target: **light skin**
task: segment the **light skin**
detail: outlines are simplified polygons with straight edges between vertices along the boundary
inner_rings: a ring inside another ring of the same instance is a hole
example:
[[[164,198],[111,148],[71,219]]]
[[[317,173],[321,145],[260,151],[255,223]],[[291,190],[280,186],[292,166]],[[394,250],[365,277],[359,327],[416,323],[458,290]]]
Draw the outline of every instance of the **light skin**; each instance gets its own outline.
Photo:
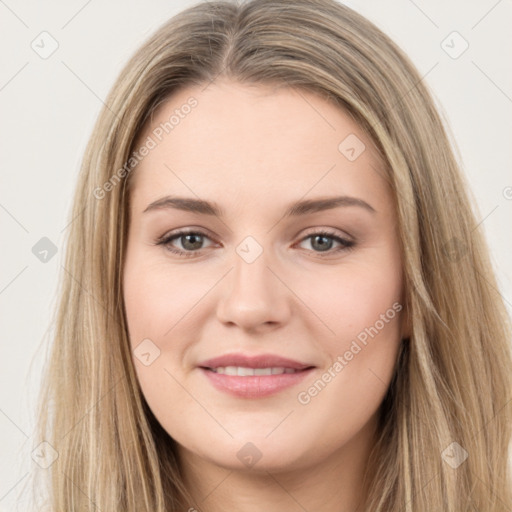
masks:
[[[250,86],[219,78],[207,87],[192,86],[173,95],[157,112],[138,140],[142,144],[150,133],[193,95],[199,103],[138,165],[131,179],[130,221],[123,279],[125,304],[132,349],[148,338],[161,352],[147,367],[134,355],[133,360],[144,397],[161,425],[177,443],[186,481],[201,510],[280,511],[352,512],[363,508],[363,476],[376,429],[377,412],[391,380],[401,338],[406,337],[404,312],[386,313],[402,302],[402,268],[393,199],[376,152],[369,138],[347,113],[313,93],[260,85]],[[272,353],[314,365],[314,371],[298,385],[264,398],[237,398],[214,388],[198,366],[201,361],[231,352],[250,354]],[[384,325],[347,363],[307,404],[297,398],[320,380],[366,328]],[[151,203],[170,195],[215,202],[223,211],[223,217],[171,208],[147,208]],[[350,204],[288,217],[283,213],[294,202],[341,196],[357,198],[372,207]],[[352,162],[337,147],[349,134],[355,134],[367,148]],[[249,264],[236,249],[250,235],[263,252]],[[236,455],[250,441],[262,456],[250,467]],[[156,240],[186,228],[204,237],[177,237],[162,246]],[[191,258],[173,254],[168,248],[189,252]],[[327,238],[313,234],[327,230],[331,233]],[[354,243],[349,249],[335,237]]]

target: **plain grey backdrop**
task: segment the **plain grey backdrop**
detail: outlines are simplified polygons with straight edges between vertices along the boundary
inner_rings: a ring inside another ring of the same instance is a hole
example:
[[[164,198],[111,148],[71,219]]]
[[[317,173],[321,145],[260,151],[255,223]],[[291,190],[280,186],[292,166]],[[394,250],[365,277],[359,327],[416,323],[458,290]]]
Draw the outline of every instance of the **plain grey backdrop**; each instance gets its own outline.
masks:
[[[78,0],[55,2],[0,0],[0,34],[2,65],[0,69],[1,147],[0,219],[2,230],[0,289],[1,324],[0,383],[0,510],[28,510],[28,501],[24,487],[35,464],[31,454],[36,445],[32,436],[35,423],[33,414],[46,346],[45,336],[56,299],[56,290],[63,254],[63,242],[70,219],[71,199],[85,146],[103,102],[123,64],[140,44],[169,17],[197,1],[116,1]],[[512,23],[512,2],[508,0],[442,0],[353,0],[343,2],[366,16],[396,41],[410,56],[434,94],[438,107],[459,149],[460,160],[472,188],[479,213],[478,221],[484,228],[499,281],[499,291],[512,313],[512,65],[511,29]],[[55,254],[40,252],[53,244]]]

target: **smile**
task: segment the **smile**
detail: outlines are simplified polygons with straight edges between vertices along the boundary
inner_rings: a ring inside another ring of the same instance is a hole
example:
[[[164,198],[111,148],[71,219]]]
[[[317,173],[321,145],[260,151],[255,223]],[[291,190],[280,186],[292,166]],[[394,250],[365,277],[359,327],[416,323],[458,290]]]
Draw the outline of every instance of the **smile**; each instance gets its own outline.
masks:
[[[244,367],[229,366],[225,367],[208,368],[219,374],[243,376],[276,375],[285,373],[289,374],[298,372],[298,370],[291,368],[278,367],[268,368],[254,368]]]
[[[249,399],[262,398],[276,394],[286,389],[297,385],[315,370],[314,366],[303,369],[296,369],[280,367],[253,368],[229,366],[227,367],[208,368],[202,367],[198,368],[206,377],[211,385],[218,390],[236,397]]]

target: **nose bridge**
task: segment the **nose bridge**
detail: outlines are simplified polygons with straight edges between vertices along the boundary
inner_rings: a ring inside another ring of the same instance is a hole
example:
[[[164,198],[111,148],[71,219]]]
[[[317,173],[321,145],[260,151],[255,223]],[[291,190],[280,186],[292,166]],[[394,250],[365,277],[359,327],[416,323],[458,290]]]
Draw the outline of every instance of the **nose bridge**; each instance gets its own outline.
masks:
[[[236,255],[234,258],[234,266],[232,279],[234,280],[234,288],[237,292],[252,291],[252,293],[263,293],[263,297],[269,291],[270,281],[269,277],[273,277],[268,267],[270,258],[268,248],[265,251],[260,244],[252,240],[244,240],[236,249]]]
[[[255,327],[260,324],[277,323],[284,321],[289,313],[289,305],[287,300],[285,287],[278,280],[271,269],[273,258],[270,257],[270,249],[264,248],[254,237],[246,237],[236,248],[233,257],[233,268],[227,277],[218,306],[218,313],[219,319],[225,322],[235,323],[243,327]]]

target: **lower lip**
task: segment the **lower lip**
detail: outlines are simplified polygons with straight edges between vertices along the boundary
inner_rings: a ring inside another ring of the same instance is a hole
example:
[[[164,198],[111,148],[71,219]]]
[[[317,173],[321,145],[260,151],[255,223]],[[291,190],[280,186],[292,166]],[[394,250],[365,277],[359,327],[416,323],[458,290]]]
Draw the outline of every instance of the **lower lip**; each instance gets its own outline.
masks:
[[[245,398],[260,398],[275,394],[285,389],[295,385],[301,381],[315,369],[311,368],[294,373],[286,373],[273,375],[251,376],[235,376],[217,373],[211,370],[199,368],[207,377],[215,388],[235,396]]]

